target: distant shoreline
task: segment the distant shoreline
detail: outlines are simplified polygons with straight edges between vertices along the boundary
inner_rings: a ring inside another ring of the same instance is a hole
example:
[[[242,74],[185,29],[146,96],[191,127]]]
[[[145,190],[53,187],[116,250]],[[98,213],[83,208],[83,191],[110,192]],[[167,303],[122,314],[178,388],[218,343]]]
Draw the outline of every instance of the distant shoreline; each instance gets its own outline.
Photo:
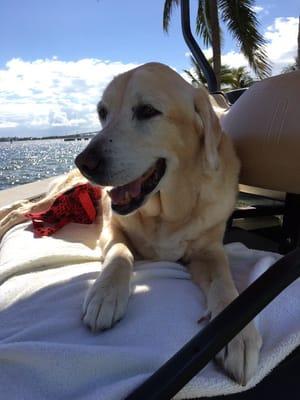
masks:
[[[0,137],[0,142],[7,142],[26,141],[47,140],[58,139],[62,139],[75,140],[79,139],[79,140],[93,137],[99,131],[95,131],[93,132],[89,132],[77,134],[65,135],[46,136],[42,137],[29,137],[31,136],[25,137]]]

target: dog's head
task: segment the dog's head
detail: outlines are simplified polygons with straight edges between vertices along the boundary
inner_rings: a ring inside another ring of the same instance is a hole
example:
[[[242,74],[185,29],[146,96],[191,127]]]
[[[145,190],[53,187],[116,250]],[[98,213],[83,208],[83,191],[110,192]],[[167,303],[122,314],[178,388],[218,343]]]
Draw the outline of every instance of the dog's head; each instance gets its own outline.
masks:
[[[205,89],[195,89],[173,70],[163,64],[149,63],[118,76],[107,87],[97,109],[102,129],[90,142],[83,152],[78,155],[75,162],[83,175],[93,182],[102,186],[110,186],[114,188],[109,192],[112,202],[112,209],[117,213],[123,215],[129,214],[141,207],[149,197],[168,184],[168,180],[181,168],[198,168],[199,162],[204,170],[212,171],[218,168],[218,144],[220,133],[219,123],[210,103]]]

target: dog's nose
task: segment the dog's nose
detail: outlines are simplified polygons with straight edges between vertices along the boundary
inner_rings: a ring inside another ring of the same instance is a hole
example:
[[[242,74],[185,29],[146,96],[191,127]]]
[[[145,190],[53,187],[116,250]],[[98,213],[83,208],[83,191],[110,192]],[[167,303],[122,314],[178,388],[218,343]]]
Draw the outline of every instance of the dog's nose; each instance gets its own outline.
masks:
[[[101,161],[100,157],[91,150],[86,149],[80,153],[75,159],[75,163],[78,168],[82,173],[88,177],[92,176],[101,163]]]

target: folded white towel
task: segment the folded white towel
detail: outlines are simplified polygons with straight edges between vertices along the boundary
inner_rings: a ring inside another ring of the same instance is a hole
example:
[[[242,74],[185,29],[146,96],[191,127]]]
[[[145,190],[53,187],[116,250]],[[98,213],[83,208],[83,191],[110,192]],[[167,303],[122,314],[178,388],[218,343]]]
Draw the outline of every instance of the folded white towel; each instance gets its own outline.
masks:
[[[13,400],[57,399],[120,400],[149,376],[205,325],[196,323],[205,312],[204,294],[192,283],[184,267],[176,263],[164,262],[145,262],[135,264],[134,283],[134,293],[130,299],[126,316],[111,330],[93,335],[85,328],[80,320],[81,307],[86,290],[92,283],[101,268],[100,251],[95,240],[96,226],[71,225],[64,227],[55,237],[34,239],[27,223],[16,227],[6,234],[3,240],[0,255],[0,338],[0,376],[1,398]],[[223,371],[212,362],[176,395],[176,400],[240,392],[254,386],[294,349],[300,344],[299,290],[300,284],[299,279],[287,289],[255,319],[263,338],[263,345],[259,367],[257,373],[246,387],[241,387],[228,378]],[[240,291],[246,287],[281,256],[275,254],[251,250],[236,242],[226,247],[235,281]]]

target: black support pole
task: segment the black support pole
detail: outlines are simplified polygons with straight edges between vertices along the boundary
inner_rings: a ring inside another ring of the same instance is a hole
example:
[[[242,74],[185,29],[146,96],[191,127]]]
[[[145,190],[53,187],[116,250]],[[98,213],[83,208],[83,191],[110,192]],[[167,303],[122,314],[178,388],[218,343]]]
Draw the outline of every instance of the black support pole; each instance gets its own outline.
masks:
[[[191,32],[190,23],[190,15],[189,0],[181,0],[181,23],[183,35],[186,43],[195,59],[199,65],[207,81],[208,87],[210,93],[218,93],[217,86],[217,82],[215,74],[211,66],[204,55],[193,36]]]

